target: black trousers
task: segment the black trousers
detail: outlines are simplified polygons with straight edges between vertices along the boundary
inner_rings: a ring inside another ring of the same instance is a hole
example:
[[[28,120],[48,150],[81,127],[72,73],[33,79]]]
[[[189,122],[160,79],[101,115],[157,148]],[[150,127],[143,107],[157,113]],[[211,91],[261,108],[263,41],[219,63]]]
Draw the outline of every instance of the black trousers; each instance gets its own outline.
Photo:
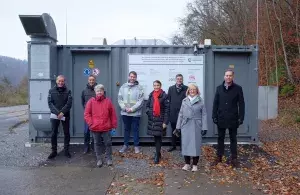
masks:
[[[193,159],[193,165],[197,165],[199,161],[199,156],[195,156],[197,157],[192,157]],[[185,162],[186,164],[190,164],[191,157],[189,156],[184,156]]]
[[[61,122],[62,124],[62,125],[64,133],[64,149],[67,150],[69,149],[70,137],[70,133],[69,129],[70,125],[70,119],[69,117],[65,117],[65,121],[61,121],[56,119],[50,119],[52,130],[51,142],[52,148],[51,146],[52,151],[57,151],[57,143],[58,129]]]
[[[162,136],[154,136],[155,146],[156,150],[156,154],[160,154],[161,150],[162,142]]]
[[[176,143],[178,139],[180,143],[180,147],[181,145],[181,139],[182,138],[178,137],[172,133],[172,141],[171,143],[172,147],[176,147]],[[172,132],[176,129],[176,123],[171,123]]]
[[[231,157],[234,159],[238,158],[237,157],[237,128],[229,128],[230,143]],[[218,128],[218,144],[217,153],[218,157],[222,157],[224,154],[224,141],[226,132],[226,128]]]

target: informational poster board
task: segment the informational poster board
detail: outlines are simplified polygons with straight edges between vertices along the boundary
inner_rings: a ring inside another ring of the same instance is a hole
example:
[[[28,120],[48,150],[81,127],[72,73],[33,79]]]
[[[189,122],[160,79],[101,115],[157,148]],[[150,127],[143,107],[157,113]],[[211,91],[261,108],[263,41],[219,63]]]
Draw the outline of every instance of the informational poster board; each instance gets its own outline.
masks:
[[[137,79],[144,89],[145,95],[145,99],[148,99],[149,94],[153,91],[153,81],[158,80],[162,82],[162,88],[167,94],[168,88],[176,83],[176,74],[183,74],[183,81],[185,85],[192,83],[196,83],[201,91],[201,96],[204,100],[204,61],[205,63],[204,55],[188,55],[172,54],[174,55],[166,54],[162,54],[158,55],[156,54],[147,54],[149,55],[141,54],[129,54],[129,71],[136,71],[138,77]]]

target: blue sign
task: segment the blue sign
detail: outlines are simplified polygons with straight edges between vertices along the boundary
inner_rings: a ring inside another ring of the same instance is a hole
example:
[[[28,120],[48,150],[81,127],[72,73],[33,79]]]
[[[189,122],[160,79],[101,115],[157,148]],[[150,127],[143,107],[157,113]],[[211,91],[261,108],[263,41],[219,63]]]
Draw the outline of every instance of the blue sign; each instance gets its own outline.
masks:
[[[83,72],[85,76],[89,76],[91,73],[91,69],[87,68],[85,68]]]

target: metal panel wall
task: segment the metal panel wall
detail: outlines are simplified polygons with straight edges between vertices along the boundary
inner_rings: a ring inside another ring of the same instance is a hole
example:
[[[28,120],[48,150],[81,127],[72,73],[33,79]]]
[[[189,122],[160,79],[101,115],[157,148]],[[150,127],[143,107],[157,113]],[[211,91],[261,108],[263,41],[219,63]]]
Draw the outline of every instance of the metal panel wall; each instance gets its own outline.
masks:
[[[57,46],[57,74],[62,74],[66,76],[68,88],[72,90],[73,95],[78,100],[84,87],[87,82],[87,77],[78,77],[80,69],[78,69],[76,62],[76,56],[90,56],[90,58],[100,58],[104,55],[108,56],[108,60],[102,62],[104,66],[108,65],[108,69],[104,74],[100,74],[97,81],[109,80],[105,84],[108,97],[112,99],[118,114],[118,127],[116,136],[113,138],[115,142],[123,141],[123,123],[120,116],[120,109],[117,103],[117,95],[120,87],[117,83],[122,84],[127,81],[128,73],[128,54],[194,54],[194,48],[190,46],[102,46]],[[247,112],[245,123],[246,130],[242,130],[238,136],[238,141],[249,142],[257,142],[258,121],[257,120],[257,68],[257,49],[253,46],[210,46],[198,50],[197,54],[205,54],[205,97],[206,107],[208,114],[208,123],[209,130],[207,135],[204,140],[206,142],[216,142],[217,135],[216,130],[211,118],[212,110],[212,105],[216,86],[222,81],[224,72],[226,66],[221,66],[222,59],[226,58],[228,62],[227,65],[231,65],[231,58],[235,67],[235,74],[248,80],[243,81],[243,89],[248,92],[246,97],[247,101]],[[83,135],[80,130],[81,128],[83,133],[83,114],[74,110],[82,110],[81,106],[81,102],[74,102],[72,110],[71,129],[72,142],[83,142]],[[140,132],[141,142],[145,142],[152,141],[152,137],[146,134],[145,126],[147,121],[146,114],[141,118],[141,127]],[[38,132],[37,139],[38,142],[50,137],[43,132]],[[169,128],[164,141],[168,141],[171,134],[171,129]],[[88,66],[88,58],[81,62],[81,67]],[[74,84],[82,81],[82,85]],[[82,121],[81,125],[74,121]]]
[[[49,79],[50,77],[50,45],[34,44],[32,44],[31,47],[31,53],[30,51],[31,57],[31,64],[30,62],[31,68],[30,67],[31,72],[31,79]]]
[[[48,96],[48,92],[51,86],[51,85],[50,81],[30,81],[30,100],[29,104],[31,105],[30,107],[30,111],[33,112],[50,112],[50,110],[48,106],[47,98]]]
[[[258,117],[260,120],[264,120],[273,119],[277,118],[278,114],[278,87],[276,86],[259,86],[258,91],[259,91],[258,96]]]

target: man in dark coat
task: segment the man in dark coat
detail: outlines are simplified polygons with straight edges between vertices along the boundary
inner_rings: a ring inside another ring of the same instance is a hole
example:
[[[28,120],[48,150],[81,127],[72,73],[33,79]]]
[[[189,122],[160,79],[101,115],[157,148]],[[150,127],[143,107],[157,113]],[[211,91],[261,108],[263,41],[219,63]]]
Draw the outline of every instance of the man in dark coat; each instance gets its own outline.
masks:
[[[88,78],[88,83],[86,87],[87,88],[83,90],[82,93],[81,97],[82,103],[83,108],[85,108],[86,103],[93,97],[95,97],[95,93],[94,88],[97,84],[96,82],[96,78],[92,75],[91,74]],[[90,130],[86,122],[84,122],[84,154],[89,153],[91,147],[93,149],[94,148],[94,144],[93,137],[91,141],[90,134]],[[91,146],[90,145],[90,140],[91,142]]]
[[[50,122],[51,122],[52,132],[51,140],[52,152],[49,156],[48,159],[52,159],[56,157],[57,155],[57,141],[58,129],[61,121],[64,133],[64,152],[66,157],[71,158],[71,156],[69,152],[70,134],[69,128],[70,126],[70,110],[72,106],[72,99],[71,90],[67,89],[65,85],[65,78],[63,75],[59,75],[56,80],[56,84],[53,88],[49,90],[48,101],[48,105],[50,109],[51,113]]]
[[[181,107],[182,101],[186,96],[187,86],[183,85],[183,78],[182,74],[177,74],[175,78],[176,78],[176,84],[172,86],[169,87],[168,92],[168,96],[170,107],[170,112],[169,120],[171,124],[172,132],[176,129],[176,126],[179,112]],[[172,133],[172,137],[171,148],[167,151],[171,152],[175,150],[176,150],[176,142],[178,138],[176,135]],[[180,137],[179,140],[181,140]]]
[[[233,167],[237,167],[237,130],[239,126],[243,124],[245,112],[245,106],[243,92],[242,87],[237,84],[233,82],[234,74],[233,70],[230,69],[225,71],[224,82],[216,88],[216,91],[214,99],[213,107],[213,111],[212,115],[213,121],[218,127],[218,137],[217,158],[213,165],[215,165],[222,161],[222,157],[224,154],[224,141],[227,128],[229,131],[230,139],[231,159],[231,163]]]

